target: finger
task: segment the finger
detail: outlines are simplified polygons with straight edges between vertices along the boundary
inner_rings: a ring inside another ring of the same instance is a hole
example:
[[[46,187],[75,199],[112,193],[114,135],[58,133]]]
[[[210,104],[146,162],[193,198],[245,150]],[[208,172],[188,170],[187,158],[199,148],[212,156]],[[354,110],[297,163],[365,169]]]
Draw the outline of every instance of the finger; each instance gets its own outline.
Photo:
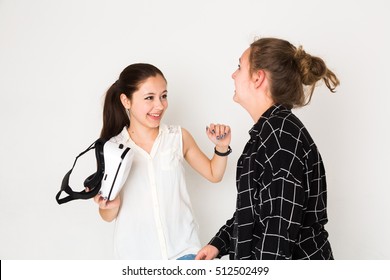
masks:
[[[220,140],[223,134],[222,127],[220,124],[217,124],[215,128],[216,134],[217,141],[218,140]]]
[[[221,125],[219,131],[220,129],[220,133],[219,140],[223,140],[226,136],[227,134],[226,130],[226,126],[225,125]]]
[[[226,135],[230,133],[230,127],[229,126],[225,126],[224,129],[224,134]]]
[[[211,123],[209,129],[209,130],[211,134],[215,134],[215,124]]]
[[[220,130],[221,135],[219,136],[219,140],[224,140],[228,137],[230,137],[230,127],[228,126],[222,125],[224,126],[221,126]]]
[[[211,127],[207,126],[206,127],[206,133],[209,138],[211,138],[213,134],[212,131]]]
[[[107,203],[108,201],[107,200],[102,198],[100,202],[99,203],[99,207],[103,209],[107,208],[108,207]]]
[[[217,130],[216,132],[217,126],[214,124],[210,124],[210,126],[208,128],[207,134],[208,138],[214,142],[214,144],[216,140],[217,142]]]
[[[100,194],[96,194],[98,195],[94,196],[94,201],[99,204],[100,202],[101,195]]]
[[[198,252],[198,253],[195,258],[195,260],[204,260],[205,256],[205,253],[203,252]]]

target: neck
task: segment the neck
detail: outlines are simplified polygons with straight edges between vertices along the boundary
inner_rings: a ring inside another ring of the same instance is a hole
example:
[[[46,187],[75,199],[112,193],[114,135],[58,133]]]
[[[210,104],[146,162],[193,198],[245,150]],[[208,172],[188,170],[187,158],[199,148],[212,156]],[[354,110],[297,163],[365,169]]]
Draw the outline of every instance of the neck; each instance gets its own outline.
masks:
[[[254,89],[253,99],[250,105],[250,110],[248,110],[255,124],[256,123],[257,123],[260,118],[269,108],[275,104],[274,100],[273,100],[268,78],[266,78],[262,80],[262,82]]]
[[[268,98],[264,98],[266,99],[260,100],[260,102],[256,102],[252,103],[254,105],[248,111],[252,118],[255,124],[256,123],[257,123],[260,118],[270,107],[274,105],[274,101]]]
[[[133,125],[130,125],[130,127],[128,129],[129,134],[132,139],[136,138],[138,141],[142,141],[154,140],[157,136],[159,131],[159,127],[151,128],[141,127]]]
[[[153,128],[139,127],[132,125],[129,126],[128,131],[130,137],[136,145],[143,149],[144,150],[148,153],[150,153],[152,149],[154,143],[158,135],[159,131],[159,127]]]
[[[137,138],[145,140],[152,139],[154,140],[157,136],[159,131],[159,126],[153,127],[154,126],[149,126],[141,123],[136,120],[132,121],[130,121],[130,125],[128,129],[129,135],[132,137],[137,137]]]

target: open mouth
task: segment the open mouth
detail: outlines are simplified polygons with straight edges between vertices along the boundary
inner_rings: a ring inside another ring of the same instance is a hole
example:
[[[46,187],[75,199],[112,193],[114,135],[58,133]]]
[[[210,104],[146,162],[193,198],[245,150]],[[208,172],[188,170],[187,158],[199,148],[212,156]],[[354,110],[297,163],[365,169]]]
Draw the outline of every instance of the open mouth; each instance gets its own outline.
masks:
[[[160,113],[150,113],[148,114],[152,119],[157,120],[159,120],[160,119],[162,114]]]

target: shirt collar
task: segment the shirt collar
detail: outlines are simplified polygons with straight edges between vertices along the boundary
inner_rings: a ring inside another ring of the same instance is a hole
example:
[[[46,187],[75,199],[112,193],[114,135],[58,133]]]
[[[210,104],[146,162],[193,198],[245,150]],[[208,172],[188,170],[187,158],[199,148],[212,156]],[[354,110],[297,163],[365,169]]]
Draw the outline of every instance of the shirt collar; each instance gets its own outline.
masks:
[[[128,129],[127,126],[124,126],[120,134],[124,142],[125,143],[129,141],[132,141],[129,135]],[[165,124],[161,123],[159,127],[159,132],[158,136],[163,132],[167,132],[168,130],[168,126]]]
[[[290,110],[283,106],[284,105],[275,104],[268,108],[259,119],[253,126],[249,131],[251,138],[256,138],[259,133],[260,130],[264,123],[265,122],[271,117],[274,115],[276,115],[281,111],[288,110]]]

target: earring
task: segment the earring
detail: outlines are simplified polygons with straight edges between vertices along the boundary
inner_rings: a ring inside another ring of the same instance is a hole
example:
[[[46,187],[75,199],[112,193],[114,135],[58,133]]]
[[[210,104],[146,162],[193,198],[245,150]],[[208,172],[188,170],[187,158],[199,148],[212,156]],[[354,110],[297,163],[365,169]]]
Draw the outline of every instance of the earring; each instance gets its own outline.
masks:
[[[130,121],[130,109],[126,109],[126,113]]]

